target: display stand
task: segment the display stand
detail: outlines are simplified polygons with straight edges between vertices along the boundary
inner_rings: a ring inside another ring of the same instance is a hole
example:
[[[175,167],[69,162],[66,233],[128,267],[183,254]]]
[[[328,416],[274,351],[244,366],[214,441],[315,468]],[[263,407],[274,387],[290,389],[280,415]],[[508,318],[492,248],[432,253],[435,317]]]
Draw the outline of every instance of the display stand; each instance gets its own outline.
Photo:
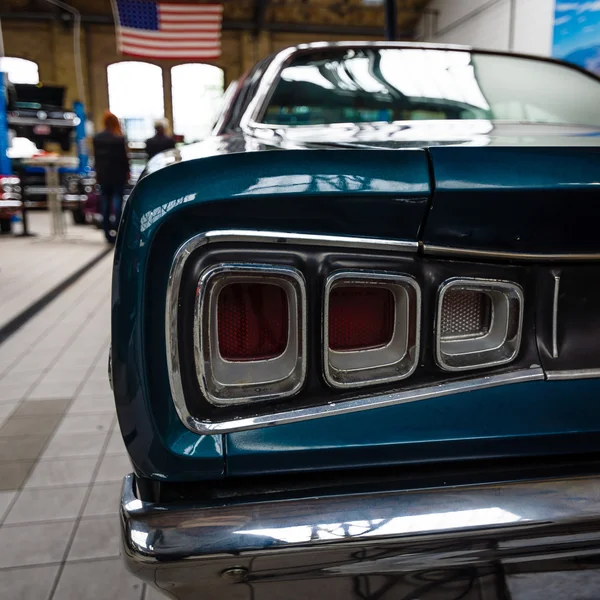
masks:
[[[47,156],[41,156],[21,161],[26,165],[44,168],[49,211],[51,218],[51,228],[53,237],[64,239],[67,233],[67,228],[66,223],[62,209],[62,191],[60,187],[59,168],[64,167],[72,168],[78,165],[78,159],[73,157]]]

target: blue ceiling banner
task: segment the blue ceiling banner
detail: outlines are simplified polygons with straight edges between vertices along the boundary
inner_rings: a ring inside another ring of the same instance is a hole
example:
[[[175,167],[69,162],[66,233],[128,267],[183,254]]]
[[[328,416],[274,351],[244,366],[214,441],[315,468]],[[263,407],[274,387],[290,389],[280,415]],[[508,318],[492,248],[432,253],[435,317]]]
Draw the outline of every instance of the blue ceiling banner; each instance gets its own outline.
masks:
[[[553,56],[572,62],[600,76],[600,0],[557,0],[555,8],[553,45]]]

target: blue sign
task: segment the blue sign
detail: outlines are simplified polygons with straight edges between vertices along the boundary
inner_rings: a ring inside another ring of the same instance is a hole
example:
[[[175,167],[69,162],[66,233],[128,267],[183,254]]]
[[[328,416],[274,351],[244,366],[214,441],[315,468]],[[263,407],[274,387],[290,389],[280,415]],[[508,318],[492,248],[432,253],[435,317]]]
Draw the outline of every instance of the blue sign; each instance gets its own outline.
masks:
[[[7,79],[4,73],[0,70],[0,175],[8,175],[12,174],[11,161],[8,156],[9,142],[9,134],[7,118],[6,93],[6,83]]]
[[[76,126],[76,136],[77,150],[79,161],[79,166],[78,171],[81,175],[88,173],[88,151],[86,133],[86,117],[83,105],[80,101],[75,101],[73,105],[74,111],[79,120],[78,124]]]
[[[571,62],[600,75],[600,0],[556,0],[555,12],[553,47],[553,56]]]

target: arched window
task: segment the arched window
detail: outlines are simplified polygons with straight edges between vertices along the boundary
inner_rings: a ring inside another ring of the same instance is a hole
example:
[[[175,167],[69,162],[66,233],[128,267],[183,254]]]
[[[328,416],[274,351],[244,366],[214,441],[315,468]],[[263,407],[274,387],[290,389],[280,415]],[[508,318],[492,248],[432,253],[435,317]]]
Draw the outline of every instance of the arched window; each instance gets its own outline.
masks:
[[[0,57],[0,71],[5,72],[7,75],[10,82],[14,84],[39,84],[39,72],[38,65],[34,62],[30,60],[14,57]]]
[[[109,109],[123,121],[125,128],[125,133],[129,141],[143,141],[154,135],[154,121],[164,118],[164,105],[162,71],[160,67],[149,63],[133,61],[125,61],[111,64],[107,68]]]
[[[195,63],[189,63],[176,66],[171,69],[173,113],[173,129],[175,134],[184,136],[186,142],[197,141],[207,136],[214,125],[220,108],[220,101],[223,95],[224,79],[223,72],[220,68],[211,65]]]

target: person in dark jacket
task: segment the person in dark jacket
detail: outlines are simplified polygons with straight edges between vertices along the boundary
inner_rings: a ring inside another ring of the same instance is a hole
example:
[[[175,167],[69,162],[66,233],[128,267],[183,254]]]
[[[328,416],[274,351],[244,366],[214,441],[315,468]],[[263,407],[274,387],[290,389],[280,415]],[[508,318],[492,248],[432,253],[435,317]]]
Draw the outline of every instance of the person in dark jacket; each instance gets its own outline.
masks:
[[[148,160],[157,154],[163,151],[175,148],[175,143],[173,137],[166,135],[164,122],[155,122],[155,135],[146,141],[146,152],[148,156]]]
[[[101,189],[103,220],[103,225],[106,238],[109,243],[114,243],[121,215],[124,189],[129,180],[130,168],[125,139],[122,132],[118,118],[111,111],[106,111],[104,117],[104,130],[96,135],[93,140],[96,177]],[[111,222],[111,215],[114,215],[114,226]]]

